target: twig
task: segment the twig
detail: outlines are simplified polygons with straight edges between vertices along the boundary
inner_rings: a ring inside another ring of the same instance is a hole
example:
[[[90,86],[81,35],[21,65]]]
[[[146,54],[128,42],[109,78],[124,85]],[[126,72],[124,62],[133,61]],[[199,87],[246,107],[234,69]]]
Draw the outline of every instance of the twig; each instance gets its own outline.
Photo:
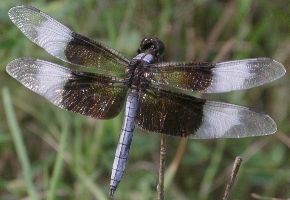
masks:
[[[238,172],[242,161],[242,158],[238,156],[237,156],[234,163],[231,174],[229,182],[228,182],[223,196],[223,200],[227,200],[229,196],[230,192],[231,189],[234,183]]]
[[[285,134],[281,132],[280,132],[274,136],[278,137],[277,138],[289,148],[290,148],[290,138]]]
[[[269,138],[265,138],[260,140],[259,140],[251,144],[241,155],[241,158],[242,156],[244,162],[248,161],[251,158],[258,152],[262,150],[270,141]],[[230,171],[231,170],[231,166],[227,166],[223,171],[224,172],[218,173],[220,174],[215,180],[209,192],[211,192],[216,189],[225,182],[225,178]]]
[[[166,147],[166,139],[164,135],[165,134],[161,134],[160,145],[160,158],[159,175],[159,180],[157,188],[158,196],[158,200],[163,200],[164,198],[164,171],[165,165]]]
[[[290,200],[290,198],[282,198],[268,197],[264,197],[255,193],[251,193],[251,195],[254,199],[263,200]]]

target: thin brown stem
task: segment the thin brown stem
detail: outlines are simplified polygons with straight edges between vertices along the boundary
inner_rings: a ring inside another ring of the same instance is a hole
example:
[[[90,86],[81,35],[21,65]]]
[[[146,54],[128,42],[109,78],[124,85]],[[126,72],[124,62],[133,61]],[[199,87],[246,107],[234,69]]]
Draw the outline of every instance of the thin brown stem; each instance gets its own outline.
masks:
[[[251,197],[255,198],[253,199],[264,200],[290,200],[290,198],[281,198],[269,197],[265,197],[255,193],[251,193]]]
[[[271,140],[268,139],[270,138],[265,138],[258,140],[250,145],[241,155],[241,158],[242,156],[244,162],[248,161],[250,159],[256,154],[260,151],[267,145],[268,145]],[[211,192],[219,187],[224,183],[226,178],[227,174],[229,174],[231,170],[231,166],[227,166],[223,171],[224,172],[218,173],[220,174],[215,180],[209,192]]]
[[[160,158],[159,175],[159,180],[157,188],[158,196],[158,200],[164,200],[164,177],[165,165],[166,147],[166,139],[164,135],[165,134],[161,134],[160,145]]]
[[[223,196],[223,200],[227,200],[229,197],[230,191],[232,187],[233,186],[238,172],[242,161],[242,158],[238,156],[237,156],[233,165],[233,166],[229,182],[228,182]]]
[[[276,137],[289,148],[290,148],[290,137],[289,137],[285,134],[281,132],[280,131],[277,135],[276,133]]]

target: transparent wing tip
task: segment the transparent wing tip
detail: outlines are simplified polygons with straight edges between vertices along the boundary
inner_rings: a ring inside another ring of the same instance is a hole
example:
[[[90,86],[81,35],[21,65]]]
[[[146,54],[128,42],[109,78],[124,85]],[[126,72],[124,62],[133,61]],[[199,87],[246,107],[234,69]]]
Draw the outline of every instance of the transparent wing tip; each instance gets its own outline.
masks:
[[[41,12],[39,10],[31,6],[27,6],[21,5],[20,6],[16,6],[9,9],[8,14],[9,18],[14,22],[15,17],[19,16],[21,15],[21,11],[26,10],[32,10],[37,12]]]
[[[266,57],[262,58],[264,57],[261,58],[251,59],[250,58],[248,64],[252,65],[254,70],[257,70],[253,72],[257,75],[252,77],[253,79],[257,79],[257,83],[253,86],[257,86],[262,85],[266,83],[271,82],[280,78],[285,75],[286,71],[286,70],[282,63],[279,62],[271,58]],[[256,63],[258,67],[255,67]]]
[[[26,7],[22,5],[20,6],[16,6],[9,9],[8,14],[9,18],[13,21],[14,18],[17,12],[18,11],[23,8]]]
[[[6,72],[11,76],[14,77],[14,73],[13,73],[16,66],[18,66],[20,59],[18,59],[20,58],[16,59],[7,64],[6,68]]]
[[[266,127],[264,130],[265,130],[264,134],[261,135],[269,135],[274,134],[277,130],[277,126],[275,122],[269,115],[265,115],[265,118],[264,123]]]
[[[22,58],[18,58],[14,60],[13,60],[9,63],[7,64],[6,68],[6,72],[12,77],[17,78],[16,75],[17,71],[15,70],[17,69],[26,63],[31,63],[36,61],[36,59],[29,57],[24,57]]]
[[[275,121],[268,115],[262,112],[257,112],[251,109],[246,110],[246,108],[244,111],[240,111],[239,113],[240,117],[240,121],[243,126],[244,126],[243,131],[244,133],[240,135],[240,137],[259,136],[269,135],[274,134],[277,130],[277,126]]]
[[[15,13],[19,6],[15,6],[17,7],[13,7],[9,9],[8,14],[9,18],[13,21],[15,14]]]
[[[272,65],[274,69],[275,67],[275,74],[276,76],[274,80],[277,79],[278,79],[285,75],[286,71],[286,70],[283,64],[273,59],[272,60]]]

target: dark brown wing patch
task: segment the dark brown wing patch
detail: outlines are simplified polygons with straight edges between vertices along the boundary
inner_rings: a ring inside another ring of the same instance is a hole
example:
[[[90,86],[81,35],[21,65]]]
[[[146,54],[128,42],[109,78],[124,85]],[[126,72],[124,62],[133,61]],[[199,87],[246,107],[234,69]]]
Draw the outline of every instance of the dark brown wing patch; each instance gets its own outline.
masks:
[[[115,117],[121,110],[126,96],[126,91],[124,87],[112,86],[112,79],[108,77],[98,76],[92,75],[94,74],[73,72],[70,80],[66,82],[61,92],[62,97],[61,102],[62,107],[68,110],[89,116],[100,119],[106,119]]]
[[[188,90],[195,91],[203,91],[207,89],[211,85],[212,81],[213,74],[211,69],[215,66],[208,63],[158,63],[152,65],[151,70],[151,81],[155,84],[160,84],[175,88]]]
[[[195,98],[187,95],[181,94],[173,93],[163,90],[152,89],[144,92],[141,97],[140,101],[140,105],[137,117],[136,123],[140,128],[148,131],[162,133],[175,136],[182,136],[184,137],[194,133],[200,126],[202,122],[203,112],[203,107],[205,100]]]
[[[114,50],[104,46],[96,42],[77,33],[71,32],[73,38],[68,42],[64,51],[64,55],[65,55],[68,62],[81,66],[96,67],[101,70],[106,71],[113,73],[117,75],[124,75],[125,71],[125,66],[126,68],[128,63],[126,59],[122,57],[119,53]]]

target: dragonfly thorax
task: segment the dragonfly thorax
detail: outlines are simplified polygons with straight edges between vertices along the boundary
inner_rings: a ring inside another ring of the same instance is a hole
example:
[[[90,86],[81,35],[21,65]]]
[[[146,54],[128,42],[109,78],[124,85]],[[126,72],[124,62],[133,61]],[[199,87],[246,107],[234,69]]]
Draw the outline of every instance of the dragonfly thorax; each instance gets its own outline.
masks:
[[[149,68],[149,64],[155,62],[155,59],[153,55],[149,53],[141,53],[139,54],[133,58],[128,67],[127,76],[127,78],[126,78],[128,86],[135,89],[140,90],[147,88],[149,81],[148,82],[148,77],[145,77],[145,75]]]

